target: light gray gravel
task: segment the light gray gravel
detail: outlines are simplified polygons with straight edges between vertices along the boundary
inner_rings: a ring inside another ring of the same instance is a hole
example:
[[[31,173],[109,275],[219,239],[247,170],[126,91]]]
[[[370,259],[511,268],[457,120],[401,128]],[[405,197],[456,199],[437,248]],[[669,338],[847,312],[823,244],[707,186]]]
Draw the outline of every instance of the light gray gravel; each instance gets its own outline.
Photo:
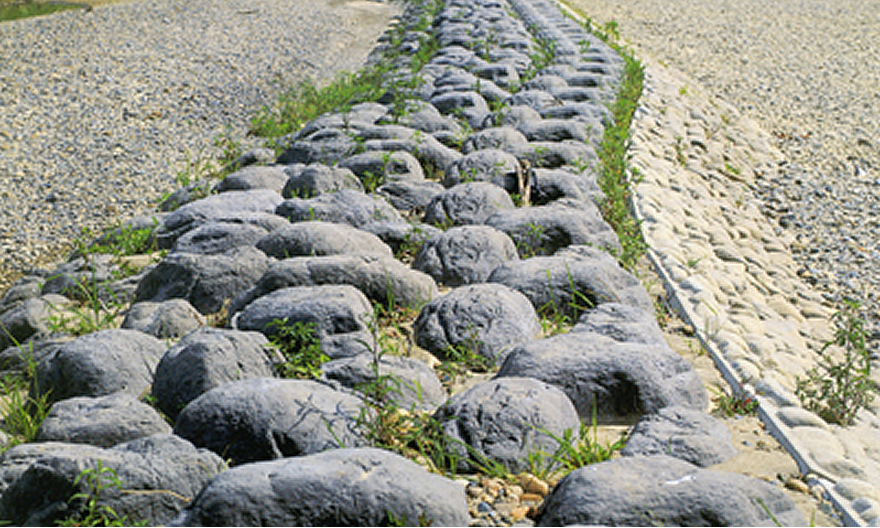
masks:
[[[736,106],[774,136],[788,162],[774,179],[757,182],[756,191],[765,200],[767,214],[797,237],[792,249],[800,267],[799,274],[819,287],[830,300],[839,301],[844,295],[864,300],[873,313],[875,337],[880,329],[877,316],[880,308],[880,84],[880,0],[614,0],[570,0],[597,22],[617,21],[622,35],[641,56],[652,56],[694,78],[712,93]]]
[[[212,160],[218,151],[213,142],[221,133],[243,141],[250,118],[261,106],[275,102],[281,90],[306,77],[326,81],[338,71],[358,69],[399,6],[385,2],[333,0],[139,0],[0,24],[0,289],[19,272],[37,262],[55,261],[84,227],[101,228],[153,208],[162,194],[178,187],[174,177],[187,166],[187,160]],[[245,144],[258,144],[252,137]]]

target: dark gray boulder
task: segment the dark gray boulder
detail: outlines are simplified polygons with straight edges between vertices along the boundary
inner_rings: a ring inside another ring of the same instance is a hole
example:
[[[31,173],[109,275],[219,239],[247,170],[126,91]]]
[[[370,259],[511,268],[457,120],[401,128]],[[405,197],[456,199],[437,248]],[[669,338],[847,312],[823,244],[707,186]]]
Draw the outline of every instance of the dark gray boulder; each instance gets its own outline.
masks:
[[[177,298],[185,299],[202,314],[206,315],[219,312],[229,300],[234,299],[256,283],[269,266],[271,259],[257,249],[244,246],[219,255],[200,255],[185,253],[175,253],[168,256],[155,268],[146,275],[137,288],[135,302],[151,301],[160,302]]]
[[[164,342],[146,334],[134,330],[112,329],[88,334],[59,346],[54,353],[44,358],[38,365],[36,395],[47,395],[49,401],[53,402],[76,396],[102,396],[122,391],[137,397],[151,385],[156,366],[167,348]]]
[[[285,166],[281,165],[250,165],[241,168],[225,177],[214,189],[219,193],[231,191],[244,191],[256,189],[268,189],[280,193],[284,187],[288,177],[285,171]]]
[[[388,109],[382,104],[370,102],[358,104],[337,112],[329,112],[311,120],[297,133],[297,137],[304,138],[312,137],[317,133],[329,128],[358,130],[369,126],[375,123],[387,113]]]
[[[568,104],[551,106],[539,110],[542,117],[550,119],[560,118],[561,119],[567,119],[584,120],[588,122],[593,122],[597,120],[601,122],[611,118],[610,112],[604,104],[597,104],[589,102],[574,103],[570,102]]]
[[[430,134],[441,132],[449,132],[456,134],[461,133],[461,127],[454,119],[444,116],[432,105],[424,101],[413,100],[407,102],[407,107],[408,111],[396,119],[398,124]]]
[[[440,297],[423,307],[413,326],[415,340],[418,345],[442,359],[450,359],[450,349],[459,349],[463,347],[482,356],[491,362],[500,364],[512,348],[536,338],[542,330],[534,308],[524,295],[501,284],[486,283],[460,287]]]
[[[462,144],[462,154],[469,154],[475,151],[489,149],[495,149],[504,151],[510,153],[516,152],[527,144],[527,140],[523,134],[514,128],[507,126],[499,126],[485,129],[469,136]]]
[[[623,269],[606,254],[590,247],[591,256],[573,256],[533,257],[525,260],[508,262],[495,269],[487,281],[501,283],[524,294],[539,313],[561,314],[573,322],[584,312],[603,304],[611,302],[632,306],[646,313],[651,313],[653,305],[649,296],[637,278]]]
[[[588,170],[578,173],[568,169],[556,169],[536,168],[530,172],[530,197],[532,205],[545,205],[560,199],[568,199],[601,203],[606,197],[598,184],[596,175]]]
[[[283,226],[260,239],[256,247],[268,255],[280,259],[301,256],[317,256],[347,254],[357,254],[393,257],[391,249],[376,236],[371,233],[355,228],[347,224],[318,221],[303,221]]]
[[[445,434],[453,440],[452,447],[461,458],[458,469],[462,471],[474,470],[487,460],[500,463],[514,474],[529,470],[528,456],[531,452],[542,456],[546,466],[551,464],[550,456],[560,447],[553,437],[562,438],[568,429],[576,439],[581,424],[577,412],[565,393],[552,385],[528,378],[505,378],[484,382],[452,397],[435,415],[442,425]]]
[[[538,255],[550,255],[562,248],[572,245],[591,245],[611,251],[619,252],[621,247],[619,239],[613,229],[602,217],[595,203],[591,201],[560,200],[547,205],[515,209],[505,209],[486,219],[485,224],[505,232],[513,239],[523,257]]]
[[[245,152],[225,167],[230,169],[235,170],[245,167],[257,165],[261,166],[273,164],[276,157],[274,150],[266,147],[257,147]]]
[[[40,296],[42,291],[42,284],[45,279],[39,275],[25,275],[17,280],[5,290],[0,298],[0,314],[29,299],[35,298]]]
[[[357,191],[364,191],[361,181],[350,170],[339,167],[332,167],[322,164],[295,164],[289,166],[284,170],[288,178],[281,192],[284,198],[301,198],[306,199],[347,189]]]
[[[364,135],[372,133],[376,136],[372,139],[367,139],[364,146],[368,150],[404,150],[414,155],[420,161],[427,178],[447,169],[450,165],[462,157],[461,153],[457,150],[441,143],[438,139],[430,135],[422,134],[415,130],[395,125],[387,125],[364,131]]]
[[[209,255],[221,254],[243,246],[255,246],[258,241],[269,232],[264,227],[252,224],[240,223],[214,222],[213,221],[204,224],[181,235],[176,241],[171,249],[171,253],[185,253]]]
[[[11,447],[0,455],[0,497],[14,483],[16,479],[24,473],[33,462],[57,451],[62,451],[70,448],[70,443],[52,442],[34,442],[19,444]]]
[[[207,320],[185,299],[172,299],[162,302],[140,302],[134,304],[129,308],[120,328],[135,330],[151,335],[160,339],[177,339],[196,329],[207,324]]]
[[[435,474],[396,454],[373,448],[339,449],[309,456],[243,465],[224,472],[211,481],[187,509],[170,524],[174,526],[382,526],[394,519],[407,524],[423,523],[434,526],[466,526],[470,520],[464,489],[460,484]]]
[[[528,90],[541,90],[549,92],[564,89],[570,86],[564,77],[544,70],[541,74],[523,84],[523,89]]]
[[[210,221],[227,221],[230,217],[247,213],[273,213],[275,209],[283,200],[280,194],[276,191],[264,189],[246,191],[232,191],[206,197],[182,206],[163,219],[156,232],[157,242],[160,248],[170,248],[177,239],[185,233]]]
[[[384,198],[396,209],[403,212],[414,213],[422,211],[437,195],[446,189],[440,184],[432,181],[394,181],[380,186],[376,190],[376,194]]]
[[[317,286],[303,286],[278,289],[258,298],[246,306],[232,318],[231,325],[237,329],[261,332],[268,336],[277,335],[279,331],[277,324],[282,321],[289,326],[298,323],[314,325],[313,336],[319,340],[323,353],[332,358],[346,357],[367,351],[374,343],[369,327],[373,317],[373,308],[362,292],[353,286],[328,284]]]
[[[508,102],[512,106],[527,106],[536,111],[540,112],[546,108],[558,105],[559,101],[547,91],[535,89],[526,89],[518,92],[512,96]]]
[[[490,113],[486,99],[479,93],[469,90],[467,91],[448,91],[435,96],[430,99],[430,103],[436,107],[441,113],[447,115],[452,114],[459,115],[467,121],[472,128],[479,129],[484,120]]]
[[[372,150],[349,157],[339,163],[338,167],[349,169],[369,188],[371,183],[373,189],[379,184],[388,182],[405,180],[414,181],[424,180],[424,173],[417,159],[407,151],[382,151]]]
[[[622,342],[653,344],[665,344],[665,339],[657,322],[653,311],[647,311],[640,307],[616,303],[603,303],[585,312],[571,330],[573,332],[590,332],[600,334]]]
[[[20,375],[26,372],[32,362],[40,363],[46,358],[54,354],[60,346],[73,340],[73,337],[65,335],[54,335],[43,337],[35,336],[30,340],[20,345],[9,347],[0,352],[0,376],[10,375]]]
[[[391,402],[405,410],[433,411],[447,400],[446,392],[433,369],[425,362],[407,357],[384,354],[374,363],[375,356],[370,352],[351,357],[338,359],[326,363],[322,366],[323,378],[352,389],[362,390],[365,385],[376,381],[379,375],[389,380],[387,387],[391,389],[388,396]]]
[[[51,408],[37,432],[37,441],[42,442],[52,441],[85,444],[103,447],[111,447],[118,444],[157,434],[171,434],[171,427],[154,408],[139,401],[135,396],[123,393],[115,393],[110,395],[98,397],[76,397],[56,402]]]
[[[220,457],[208,451],[194,448],[189,442],[172,435],[154,435],[118,445],[108,449],[80,444],[38,444],[51,446],[44,456],[35,459],[10,485],[0,499],[0,517],[20,526],[51,526],[85,509],[84,498],[70,500],[76,494],[90,495],[89,480],[81,477],[85,469],[98,472],[100,468],[106,468],[98,475],[103,481],[104,485],[99,503],[110,508],[120,517],[131,523],[143,522],[149,525],[162,525],[173,519],[210,480],[224,469],[224,463]],[[121,484],[119,488],[109,485],[109,471],[113,471]]]
[[[543,512],[538,522],[539,526],[593,525],[611,526],[776,526],[776,520],[783,526],[804,526],[806,522],[794,502],[781,489],[761,480],[734,473],[706,470],[667,456],[628,457],[592,465],[573,471],[560,482],[545,502]]]
[[[473,70],[474,74],[483,79],[489,80],[502,87],[510,87],[519,83],[520,77],[514,65],[508,63],[498,62],[478,67]]]
[[[469,182],[456,185],[439,194],[427,205],[423,222],[446,227],[474,224],[482,224],[490,217],[502,210],[516,208],[506,190],[490,182]]]
[[[653,413],[643,416],[630,432],[627,438],[626,446],[621,453],[624,456],[642,456],[665,455],[680,459],[700,467],[709,467],[734,457],[738,452],[731,440],[731,433],[725,424],[704,412],[684,407],[670,406]]]
[[[360,255],[336,255],[319,257],[300,257],[287,259],[273,263],[255,286],[232,304],[233,311],[238,311],[256,298],[282,288],[297,286],[339,285],[346,284],[356,287],[372,301],[385,306],[395,305],[416,308],[433,299],[437,294],[437,285],[431,276],[409,268],[395,259]]]
[[[261,333],[205,327],[186,335],[163,355],[157,367],[151,391],[158,408],[173,419],[190,402],[206,392],[221,385],[238,380],[273,376],[271,360],[264,346],[269,342]]]
[[[285,201],[278,206],[275,213],[293,222],[316,220],[349,224],[355,227],[360,227],[371,222],[387,220],[401,220],[400,215],[389,203],[382,199],[356,191],[346,189],[334,193],[324,194],[311,199],[292,198]]]
[[[601,421],[631,420],[668,406],[677,405],[696,410],[703,410],[708,402],[704,387],[692,365],[665,345],[653,345],[622,343],[598,334],[568,333],[529,342],[514,349],[507,356],[496,377],[531,377],[555,385],[564,390],[575,405],[582,419],[591,420],[594,414]]]
[[[573,120],[553,119],[545,119],[536,121],[526,122],[519,125],[518,131],[522,133],[528,141],[546,141],[553,142],[567,140],[588,141],[592,132],[585,123]]]
[[[495,121],[498,126],[507,126],[515,128],[521,124],[530,121],[538,120],[542,119],[541,114],[537,111],[530,107],[525,105],[509,105],[501,112],[497,113]]]
[[[227,383],[205,393],[185,407],[178,417],[174,430],[175,434],[190,441],[196,446],[208,448],[237,465],[255,461],[312,454],[345,446],[361,446],[366,444],[358,428],[357,419],[363,411],[362,401],[358,398],[310,380],[259,378]]]
[[[294,140],[282,153],[278,158],[277,162],[284,165],[321,163],[328,165],[334,165],[347,157],[356,153],[360,147],[358,143],[352,136],[349,131],[341,128],[322,128],[312,133],[306,138]]]
[[[461,226],[450,229],[425,242],[416,255],[412,267],[429,275],[438,282],[450,286],[455,286],[485,282],[496,268],[505,263],[519,258],[513,242],[506,234],[490,226]]]
[[[48,324],[52,311],[52,307],[57,304],[64,304],[62,297],[55,295],[50,296],[29,298],[18,302],[6,304],[6,308],[0,314],[0,349],[20,345],[36,335],[47,334],[49,331]]]
[[[465,156],[450,166],[446,173],[443,184],[448,187],[470,181],[484,181],[492,183],[501,187],[510,193],[521,193],[523,182],[522,169],[516,156],[498,149],[486,149],[473,152]]]
[[[516,155],[521,159],[528,160],[533,167],[554,168],[569,166],[575,167],[582,166],[594,167],[597,163],[598,159],[595,149],[592,145],[577,140],[563,140],[561,141],[533,141],[518,149]]]
[[[385,221],[368,224],[361,229],[374,234],[391,247],[395,255],[406,262],[411,261],[415,254],[424,242],[440,234],[441,230],[431,225],[415,222],[406,222],[402,221],[392,222]]]

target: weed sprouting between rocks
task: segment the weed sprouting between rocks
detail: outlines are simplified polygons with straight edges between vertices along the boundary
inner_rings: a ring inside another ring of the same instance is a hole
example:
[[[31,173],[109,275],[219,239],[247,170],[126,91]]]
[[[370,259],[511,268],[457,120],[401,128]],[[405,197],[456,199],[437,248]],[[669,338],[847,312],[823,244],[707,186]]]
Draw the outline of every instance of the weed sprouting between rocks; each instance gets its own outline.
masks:
[[[19,444],[36,441],[38,431],[49,411],[51,404],[48,391],[38,396],[31,395],[31,391],[37,386],[37,362],[34,356],[31,343],[26,347],[13,338],[13,343],[18,347],[25,362],[25,368],[21,373],[4,375],[0,380],[0,415],[3,432],[10,436],[6,446],[7,449]]]
[[[806,408],[816,413],[826,421],[841,425],[852,425],[858,412],[870,404],[880,389],[877,384],[871,377],[871,355],[866,345],[867,335],[864,326],[864,319],[859,315],[860,303],[847,299],[843,308],[834,315],[832,320],[837,326],[835,337],[824,345],[820,351],[820,358],[817,366],[809,370],[804,378],[798,377],[797,382],[796,393]],[[838,356],[831,355],[834,351],[839,352]]]
[[[315,379],[320,378],[322,373],[321,366],[331,359],[323,352],[316,323],[299,321],[289,322],[286,318],[273,320],[268,326],[276,332],[270,337],[269,346],[279,351],[285,360],[276,364],[275,369],[279,376],[286,378],[307,379]]]

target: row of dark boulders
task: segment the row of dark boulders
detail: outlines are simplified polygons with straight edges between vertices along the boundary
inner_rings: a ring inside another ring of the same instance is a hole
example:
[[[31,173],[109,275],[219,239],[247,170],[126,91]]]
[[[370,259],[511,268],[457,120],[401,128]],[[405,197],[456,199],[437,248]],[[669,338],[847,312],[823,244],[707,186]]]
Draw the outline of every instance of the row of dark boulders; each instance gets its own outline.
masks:
[[[647,291],[609,254],[620,250],[620,241],[598,211],[597,150],[622,71],[622,59],[545,0],[448,0],[433,16],[430,2],[414,2],[374,55],[395,60],[386,98],[323,115],[288,137],[282,154],[253,151],[205,197],[198,198],[201,181],[172,195],[157,214],[135,219],[104,239],[145,227],[168,256],[120,280],[120,261],[107,255],[77,255],[51,272],[37,271],[14,284],[0,300],[0,370],[22,370],[25,350],[38,365],[32,396],[53,403],[34,443],[15,446],[0,456],[0,517],[16,524],[47,524],[71,515],[80,503],[68,499],[87,490],[80,476],[86,468],[111,468],[121,486],[106,485],[100,501],[130,521],[184,525],[376,525],[395,522],[459,525],[488,521],[471,518],[463,486],[395,454],[371,447],[363,426],[374,411],[356,388],[387,374],[401,382],[393,398],[401,408],[432,412],[458,451],[459,471],[474,472],[473,456],[498,463],[512,472],[526,471],[529,453],[554,453],[558,439],[590,419],[635,422],[623,458],[577,470],[560,482],[536,520],[541,524],[759,524],[804,522],[791,501],[774,486],[740,476],[703,469],[736,453],[725,427],[705,413],[707,395],[693,368],[664,344]],[[278,352],[267,346],[281,320],[312,325],[326,361],[319,381],[277,378]],[[72,339],[50,331],[50,314],[90,297],[87,285],[100,301],[130,303],[120,327]],[[375,305],[419,310],[411,332],[423,358],[377,354]],[[431,365],[464,349],[499,367],[496,377],[449,396]],[[569,333],[541,338],[541,313],[576,323]],[[440,50],[418,71],[412,71],[410,58],[435,38]],[[207,319],[223,316],[226,328],[206,327]]]

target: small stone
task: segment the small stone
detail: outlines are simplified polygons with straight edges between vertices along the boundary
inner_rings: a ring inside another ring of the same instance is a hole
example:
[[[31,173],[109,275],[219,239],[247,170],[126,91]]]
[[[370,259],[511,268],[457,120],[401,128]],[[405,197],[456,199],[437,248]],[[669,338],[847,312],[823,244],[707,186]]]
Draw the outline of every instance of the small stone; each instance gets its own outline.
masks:
[[[526,518],[530,510],[530,506],[521,506],[511,509],[510,516],[514,523]]]
[[[545,482],[533,475],[528,473],[525,473],[519,476],[519,482],[527,494],[530,493],[543,497],[549,494],[549,485]]]
[[[478,485],[471,484],[467,486],[466,491],[469,497],[474,498],[480,497],[484,493],[485,489]]]
[[[543,501],[544,496],[537,494],[528,492],[521,495],[520,498],[521,503],[530,503],[537,504]]]
[[[785,479],[785,487],[791,490],[806,494],[810,494],[810,487],[802,480],[796,477],[790,476]]]
[[[504,483],[502,480],[495,478],[486,478],[482,479],[481,484],[491,496],[496,497],[498,496],[500,492],[504,487]]]

